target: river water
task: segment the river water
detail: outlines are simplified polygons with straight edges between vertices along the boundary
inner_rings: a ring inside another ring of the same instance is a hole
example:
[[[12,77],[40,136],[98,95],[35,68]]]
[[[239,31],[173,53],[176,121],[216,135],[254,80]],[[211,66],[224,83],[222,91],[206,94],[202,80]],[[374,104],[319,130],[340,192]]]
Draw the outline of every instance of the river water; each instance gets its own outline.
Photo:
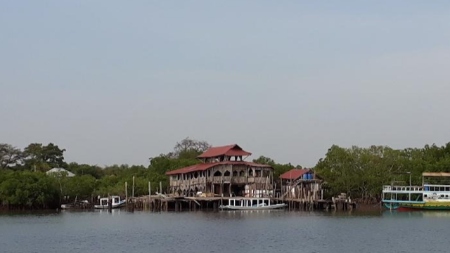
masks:
[[[323,212],[257,211],[190,212],[174,213],[128,212],[124,210],[113,210],[112,214],[106,211],[46,213],[36,214],[0,214],[0,252],[10,253],[19,252],[59,253],[88,252],[108,253],[117,252],[174,252],[178,253],[203,252],[299,252],[311,253],[330,252],[336,253],[361,252],[403,252],[408,253],[421,252],[450,252],[450,212],[392,212],[388,211],[371,213]]]

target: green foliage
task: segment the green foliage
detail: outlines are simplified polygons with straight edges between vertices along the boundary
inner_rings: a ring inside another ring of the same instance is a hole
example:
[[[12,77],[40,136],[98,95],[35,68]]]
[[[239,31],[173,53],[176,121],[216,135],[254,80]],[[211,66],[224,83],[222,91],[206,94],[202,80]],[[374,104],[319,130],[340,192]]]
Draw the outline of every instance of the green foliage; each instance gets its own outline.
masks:
[[[51,143],[45,146],[39,143],[32,143],[22,151],[8,144],[0,144],[0,200],[1,204],[14,208],[39,208],[58,207],[60,201],[72,201],[76,198],[81,199],[90,199],[97,196],[118,195],[124,196],[126,190],[131,197],[134,176],[134,196],[148,195],[148,183],[151,182],[152,192],[160,191],[159,186],[161,181],[163,189],[167,189],[169,180],[165,173],[169,171],[201,163],[196,157],[211,146],[207,142],[192,140],[187,138],[176,144],[172,152],[151,158],[149,166],[112,165],[104,168],[94,165],[71,163],[67,165],[64,161],[64,150]],[[383,146],[373,146],[366,148],[355,147],[345,148],[334,145],[329,149],[325,157],[319,160],[315,168],[316,173],[324,179],[326,192],[329,197],[345,192],[353,198],[372,199],[378,198],[383,184],[389,184],[392,180],[409,182],[409,174],[405,174],[410,171],[413,184],[421,184],[421,173],[425,171],[435,171],[450,172],[450,142],[444,146],[427,145],[423,148],[409,148],[402,150],[397,150]],[[274,178],[276,179],[283,173],[295,167],[302,168],[291,164],[281,164],[268,157],[261,156],[252,162],[270,165],[274,168]],[[49,176],[42,172],[54,167],[63,167],[74,173],[76,177],[56,176]],[[125,190],[125,181],[128,186]]]
[[[4,169],[14,167],[20,163],[23,155],[21,150],[9,144],[0,143],[0,169]]]
[[[58,167],[59,168],[66,168],[67,164],[64,162],[64,158],[63,154],[65,151],[65,149],[60,149],[58,146],[51,143],[45,146],[40,143],[32,143],[24,149],[23,154],[24,158],[25,168],[31,170],[35,170],[46,171],[52,168]]]
[[[301,168],[301,166],[297,165],[298,166],[293,166],[293,165],[289,163],[287,164],[281,164],[277,163],[272,159],[268,157],[262,156],[261,156],[258,158],[253,160],[254,163],[264,164],[272,166],[274,169],[274,178],[277,178],[282,174],[294,168],[294,167]]]
[[[211,145],[205,141],[201,141],[193,140],[189,138],[186,138],[181,141],[176,143],[173,153],[170,153],[172,158],[185,159],[194,159],[199,155],[211,147]]]
[[[354,146],[350,148],[344,148],[334,145],[329,149],[325,157],[319,161],[315,167],[316,172],[326,181],[326,184],[328,197],[334,196],[342,192],[346,193],[354,198],[371,199],[378,199],[381,192],[381,188],[383,184],[389,184],[393,181],[402,181],[409,184],[409,175],[411,174],[412,184],[421,184],[421,174],[425,171],[431,171],[450,172],[450,145],[440,147],[427,145],[421,149],[414,149],[410,148],[402,150],[395,150],[389,147],[383,146],[372,146],[368,148],[362,148]]]
[[[62,195],[70,197],[67,199],[72,199],[76,198],[81,199],[91,199],[93,193],[96,187],[97,181],[93,176],[89,175],[81,175],[83,176],[67,177],[63,178],[61,183],[62,187]]]
[[[45,173],[36,172],[25,171],[21,172],[6,172],[1,175],[0,192],[0,198],[4,204],[18,208],[25,208],[29,209],[54,207],[58,203],[59,193],[55,179],[44,174]]]
[[[67,169],[73,173],[80,176],[85,175],[90,175],[95,178],[98,179],[100,179],[104,174],[104,170],[100,167],[93,165],[84,164],[80,164],[73,162],[69,164]]]

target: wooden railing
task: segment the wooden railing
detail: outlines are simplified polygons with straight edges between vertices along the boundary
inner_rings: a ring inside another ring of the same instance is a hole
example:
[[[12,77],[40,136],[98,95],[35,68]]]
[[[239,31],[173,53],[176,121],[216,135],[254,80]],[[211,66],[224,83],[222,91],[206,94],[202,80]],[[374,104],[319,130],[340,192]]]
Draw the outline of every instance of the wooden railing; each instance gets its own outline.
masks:
[[[244,177],[236,176],[238,177],[226,176],[219,176],[215,177],[207,177],[209,178],[202,177],[193,179],[183,180],[171,180],[170,183],[170,187],[174,187],[182,185],[187,185],[206,184],[207,182],[216,184],[225,183],[239,184],[243,184],[250,183],[248,184],[257,183],[270,183],[270,181],[265,177]]]

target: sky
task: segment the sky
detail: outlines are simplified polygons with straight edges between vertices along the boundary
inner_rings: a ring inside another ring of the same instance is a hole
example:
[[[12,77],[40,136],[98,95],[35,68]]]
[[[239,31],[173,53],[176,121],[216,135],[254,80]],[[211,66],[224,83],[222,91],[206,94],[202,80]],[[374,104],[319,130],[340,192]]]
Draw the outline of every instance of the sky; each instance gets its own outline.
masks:
[[[171,151],[177,142],[187,137],[206,141],[215,146],[237,144],[254,154],[249,159],[264,155],[278,162],[313,167],[332,145],[346,147],[356,146],[385,145],[394,148],[421,147],[427,144],[443,145],[449,141],[450,127],[450,2],[446,1],[247,1],[149,1],[67,1],[14,1],[0,0],[0,142],[23,148],[32,143],[53,143],[65,149],[65,161],[100,165],[125,164],[148,164],[148,158]]]

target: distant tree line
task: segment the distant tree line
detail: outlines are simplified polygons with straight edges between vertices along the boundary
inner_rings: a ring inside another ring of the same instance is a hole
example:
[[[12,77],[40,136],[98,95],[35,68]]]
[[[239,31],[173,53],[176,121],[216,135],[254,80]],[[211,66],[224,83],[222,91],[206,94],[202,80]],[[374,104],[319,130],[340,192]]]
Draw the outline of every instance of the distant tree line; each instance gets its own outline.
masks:
[[[325,185],[327,197],[335,196],[340,193],[345,193],[354,198],[364,202],[375,202],[380,200],[381,195],[382,185],[387,185],[392,183],[408,185],[410,176],[413,185],[422,185],[421,176],[423,172],[450,172],[450,142],[445,145],[440,147],[433,145],[427,145],[422,148],[410,148],[399,150],[384,146],[373,146],[366,148],[362,148],[355,146],[349,148],[345,148],[334,145],[329,149],[324,158],[320,159],[315,168],[315,172],[325,180]]]
[[[2,207],[12,209],[30,209],[57,208],[61,202],[70,202],[76,199],[86,199],[91,200],[98,196],[117,195],[124,195],[125,189],[125,182],[128,182],[128,194],[131,195],[131,184],[134,176],[135,180],[134,195],[138,196],[148,194],[148,181],[152,186],[152,192],[157,192],[160,181],[165,189],[168,185],[168,177],[164,174],[168,171],[200,163],[197,157],[211,146],[206,142],[186,138],[176,144],[171,152],[149,158],[149,166],[135,165],[113,165],[102,168],[96,165],[69,163],[64,162],[64,154],[65,150],[52,143],[45,145],[38,143],[30,144],[22,150],[9,144],[0,144],[0,203]],[[450,171],[450,143],[442,147],[434,145],[421,148],[398,150],[383,146],[372,146],[368,148],[353,147],[349,148],[344,148],[334,145],[329,149],[325,157],[319,160],[314,170],[325,182],[326,196],[331,197],[343,192],[355,198],[371,201],[379,199],[382,184],[388,184],[393,180],[409,181],[408,172],[412,173],[413,183],[420,183],[420,176],[423,171]],[[274,175],[276,179],[283,173],[295,167],[301,168],[301,165],[283,164],[277,163],[269,157],[261,156],[252,162],[271,165],[274,169]],[[72,178],[65,175],[53,176],[44,173],[53,168],[64,168],[76,175]]]

